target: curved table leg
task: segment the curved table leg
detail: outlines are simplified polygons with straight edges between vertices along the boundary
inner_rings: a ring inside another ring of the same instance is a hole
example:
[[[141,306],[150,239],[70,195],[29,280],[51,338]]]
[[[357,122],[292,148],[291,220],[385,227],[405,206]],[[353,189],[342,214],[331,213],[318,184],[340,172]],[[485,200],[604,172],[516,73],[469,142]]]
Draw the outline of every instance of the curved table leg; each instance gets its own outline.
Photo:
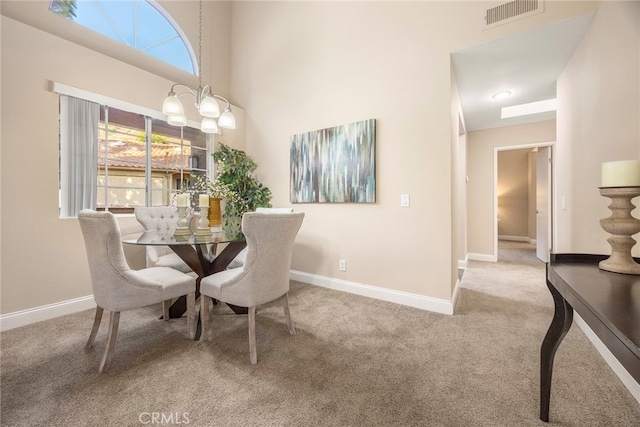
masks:
[[[549,415],[550,397],[553,363],[556,351],[570,328],[573,320],[573,309],[549,281],[547,279],[547,285],[553,297],[555,310],[553,319],[541,346],[540,380],[540,419],[548,423]]]
[[[198,278],[196,284],[196,298],[199,298],[200,294],[199,290],[201,278],[221,271],[225,270],[229,264],[246,246],[246,241],[231,241],[212,261],[207,251],[206,244],[198,245],[195,247],[187,245],[170,245],[170,248],[198,274]],[[169,310],[169,318],[180,318],[186,311],[186,297],[182,296],[173,303]],[[243,307],[237,307],[229,305],[236,314],[247,314],[247,309]],[[197,336],[199,336],[200,324],[198,321],[197,332]]]

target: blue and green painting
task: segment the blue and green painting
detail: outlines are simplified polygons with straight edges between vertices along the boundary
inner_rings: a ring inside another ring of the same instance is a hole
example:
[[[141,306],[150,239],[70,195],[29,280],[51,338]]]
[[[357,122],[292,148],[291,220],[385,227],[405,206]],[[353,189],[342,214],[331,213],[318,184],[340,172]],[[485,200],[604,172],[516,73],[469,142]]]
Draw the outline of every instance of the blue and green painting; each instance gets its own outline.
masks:
[[[375,133],[376,122],[374,118],[340,126],[298,134],[291,137],[290,161],[290,198],[292,203],[375,203]]]

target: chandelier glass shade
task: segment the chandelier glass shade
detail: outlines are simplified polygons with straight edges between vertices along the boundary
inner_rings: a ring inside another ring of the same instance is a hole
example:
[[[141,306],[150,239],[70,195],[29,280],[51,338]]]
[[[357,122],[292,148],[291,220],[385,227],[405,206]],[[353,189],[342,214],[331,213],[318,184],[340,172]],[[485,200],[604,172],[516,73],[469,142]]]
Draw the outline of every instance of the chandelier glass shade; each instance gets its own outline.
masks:
[[[167,122],[168,124],[181,127],[186,125],[186,117],[183,115],[168,115]]]
[[[208,133],[217,133],[220,128],[235,129],[235,119],[231,111],[230,103],[223,97],[212,92],[209,86],[199,87],[194,90],[183,84],[174,84],[163,103],[162,113],[167,115],[167,121],[170,125],[179,126],[186,126],[186,118],[183,105],[179,98],[185,95],[192,95],[195,99],[195,106],[199,113],[203,118],[201,122],[201,131]],[[220,107],[216,99],[219,99],[225,103],[224,112],[220,114]],[[175,93],[178,88],[185,90],[180,93]]]

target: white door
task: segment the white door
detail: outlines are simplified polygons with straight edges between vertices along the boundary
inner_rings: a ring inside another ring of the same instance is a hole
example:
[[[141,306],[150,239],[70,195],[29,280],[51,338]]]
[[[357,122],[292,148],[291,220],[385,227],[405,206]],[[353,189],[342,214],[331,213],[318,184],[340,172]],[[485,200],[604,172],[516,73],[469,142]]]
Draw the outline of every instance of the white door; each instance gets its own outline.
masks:
[[[551,237],[551,193],[550,189],[551,177],[551,151],[550,147],[542,147],[538,149],[536,164],[536,254],[538,258],[544,262],[549,262],[550,245]]]

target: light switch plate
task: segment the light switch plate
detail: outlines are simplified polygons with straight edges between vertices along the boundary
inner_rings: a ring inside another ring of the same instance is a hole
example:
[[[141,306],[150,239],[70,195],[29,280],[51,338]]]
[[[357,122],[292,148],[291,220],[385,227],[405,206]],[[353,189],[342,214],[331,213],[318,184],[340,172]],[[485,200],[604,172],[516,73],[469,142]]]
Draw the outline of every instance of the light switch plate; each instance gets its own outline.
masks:
[[[401,207],[409,207],[410,205],[410,198],[409,194],[401,194]]]

